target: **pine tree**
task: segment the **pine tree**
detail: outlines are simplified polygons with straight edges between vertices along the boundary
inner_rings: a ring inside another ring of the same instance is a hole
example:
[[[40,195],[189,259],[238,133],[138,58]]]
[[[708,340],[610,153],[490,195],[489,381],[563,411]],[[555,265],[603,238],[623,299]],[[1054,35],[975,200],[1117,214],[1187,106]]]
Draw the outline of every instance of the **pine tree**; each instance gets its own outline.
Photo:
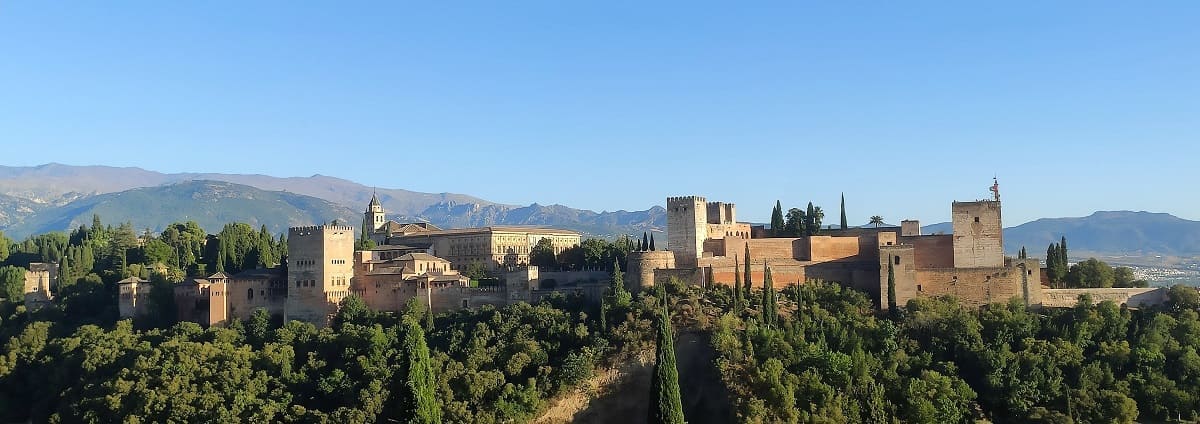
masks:
[[[778,200],[772,212],[770,225],[772,234],[776,236],[780,236],[785,225],[781,204]]]
[[[653,371],[650,393],[650,405],[647,422],[655,424],[681,424],[685,422],[683,413],[682,402],[679,387],[678,374],[669,312],[664,301],[657,322],[657,337],[656,361]]]
[[[734,271],[735,279],[733,291],[732,310],[736,316],[741,316],[743,311],[744,303],[742,293],[742,277],[740,273],[738,273],[739,263],[735,254],[735,264]]]
[[[648,249],[651,251],[655,251],[656,250],[654,240],[654,236],[652,235],[650,235],[649,245]]]
[[[413,318],[405,318],[406,326],[404,345],[408,366],[406,378],[406,386],[409,390],[410,400],[407,410],[410,423],[417,423],[424,424],[441,422],[441,407],[436,396],[436,380],[430,358],[429,351],[422,328]]]
[[[888,265],[887,296],[887,304],[890,314],[895,315],[898,313],[896,294],[894,269],[891,261],[889,257]]]
[[[844,194],[843,192],[841,196],[840,217],[840,228],[845,231],[848,227],[848,223],[846,214]]]
[[[745,252],[744,254],[745,260],[743,281],[744,287],[744,297],[748,302],[751,298],[752,281],[751,270],[751,260],[748,242],[745,246]]]

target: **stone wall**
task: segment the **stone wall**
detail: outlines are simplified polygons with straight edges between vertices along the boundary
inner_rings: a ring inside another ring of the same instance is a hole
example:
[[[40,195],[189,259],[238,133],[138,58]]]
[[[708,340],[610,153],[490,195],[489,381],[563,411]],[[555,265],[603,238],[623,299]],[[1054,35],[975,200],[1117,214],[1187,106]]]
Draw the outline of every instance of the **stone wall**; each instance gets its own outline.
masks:
[[[728,238],[724,240],[726,256],[734,256],[744,263],[745,245],[750,245],[750,260],[760,262],[764,259],[799,259],[804,249],[806,242],[803,238],[778,238],[750,239]]]
[[[860,260],[860,237],[811,236],[806,238],[807,243],[801,243],[802,251],[802,255],[801,259],[816,262],[824,262],[838,260]]]
[[[1167,301],[1167,289],[1163,288],[1085,288],[1083,289],[1043,289],[1041,306],[1046,307],[1066,308],[1073,307],[1077,304],[1079,296],[1088,293],[1091,297],[1094,305],[1106,300],[1110,300],[1121,306],[1126,306],[1133,308],[1161,305]]]
[[[1001,205],[999,201],[978,201],[976,202],[953,202],[952,207],[953,248],[954,268],[978,268],[1001,267],[1004,259],[1001,212]]]
[[[954,268],[954,238],[950,235],[928,235],[930,236],[910,237],[901,237],[899,241],[902,244],[909,244],[915,246],[915,255],[914,259],[915,263],[918,268]]]

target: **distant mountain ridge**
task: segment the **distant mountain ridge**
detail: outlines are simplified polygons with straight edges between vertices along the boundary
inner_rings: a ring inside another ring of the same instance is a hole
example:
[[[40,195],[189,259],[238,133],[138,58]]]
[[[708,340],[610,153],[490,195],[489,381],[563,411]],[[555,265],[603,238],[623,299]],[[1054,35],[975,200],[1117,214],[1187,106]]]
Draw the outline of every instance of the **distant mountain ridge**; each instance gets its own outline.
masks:
[[[1006,252],[1017,253],[1024,245],[1031,256],[1044,256],[1046,247],[1066,236],[1070,251],[1125,255],[1164,255],[1181,256],[1200,255],[1200,221],[1191,221],[1165,213],[1156,213],[1141,211],[1099,211],[1085,217],[1043,218],[1013,227],[1005,228],[1004,239]],[[952,225],[947,222],[922,227],[923,234],[952,233]]]
[[[134,189],[85,197],[62,206],[47,209],[6,230],[11,235],[17,237],[54,231],[63,231],[91,224],[93,215],[99,215],[104,223],[115,225],[130,221],[139,232],[143,229],[161,230],[173,222],[196,221],[207,231],[214,234],[229,222],[245,222],[256,228],[264,224],[273,233],[286,232],[288,226],[308,225],[336,220],[356,224],[362,221],[361,214],[343,206],[313,197],[279,191],[268,191],[233,183],[201,180]]]
[[[56,206],[60,206],[88,195],[102,194],[195,180],[225,181],[271,191],[285,191],[320,198],[352,208],[364,208],[374,192],[389,212],[401,214],[416,214],[433,205],[445,202],[491,205],[496,203],[463,194],[445,193],[425,193],[399,189],[377,189],[343,179],[319,175],[308,177],[276,177],[254,174],[186,173],[167,174],[132,167],[76,166],[52,163],[31,167],[16,167],[0,166],[0,193]]]
[[[230,183],[242,187],[223,186],[228,190],[251,196],[247,187],[287,198],[286,194],[322,199],[346,210],[362,211],[373,194],[378,196],[390,218],[402,221],[428,221],[445,228],[497,225],[544,225],[574,230],[590,236],[606,236],[664,230],[666,226],[665,209],[656,206],[644,211],[595,212],[558,205],[540,205],[518,206],[501,204],[462,194],[444,193],[424,193],[398,189],[377,189],[342,179],[320,175],[284,178],[261,175],[193,173],[166,174],[142,169],[99,166],[73,166],[54,163],[32,167],[0,167],[0,229],[17,236],[64,229],[79,217],[75,211],[97,207],[119,213],[112,218],[126,217],[141,229],[181,220],[180,212],[151,207],[141,200],[143,195],[155,194],[168,204],[179,204],[188,193],[175,186],[189,187],[186,183],[205,182],[208,189],[217,190],[214,182]],[[229,210],[235,206],[222,200],[223,204],[193,205],[202,209],[193,212],[216,216],[246,216]],[[284,228],[293,222],[275,215],[267,226]],[[137,201],[127,204],[122,196],[113,195],[131,192]],[[357,227],[361,221],[361,212],[354,212],[357,216],[348,222]],[[314,215],[327,215],[326,206],[321,205]],[[332,214],[344,219],[350,218],[340,211]],[[108,223],[111,213],[101,213],[102,218]],[[148,191],[143,189],[175,187],[170,189]],[[261,209],[264,205],[242,205]],[[254,193],[259,199],[267,194]]]

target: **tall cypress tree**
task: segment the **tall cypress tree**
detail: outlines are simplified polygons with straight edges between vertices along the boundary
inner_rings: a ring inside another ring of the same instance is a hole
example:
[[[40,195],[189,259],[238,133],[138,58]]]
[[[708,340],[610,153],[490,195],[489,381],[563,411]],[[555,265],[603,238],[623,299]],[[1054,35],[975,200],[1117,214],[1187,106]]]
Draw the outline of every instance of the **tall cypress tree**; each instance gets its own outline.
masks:
[[[896,294],[894,269],[890,258],[889,257],[887,272],[888,270],[887,291],[887,304],[890,314],[895,315],[898,313]]]
[[[441,422],[441,407],[435,393],[436,381],[433,368],[430,361],[429,350],[421,327],[413,317],[407,317],[405,321],[406,327],[404,346],[408,363],[406,379],[406,386],[409,390],[409,401],[407,408],[410,423],[428,424]]]
[[[745,260],[743,281],[745,290],[744,297],[748,302],[751,298],[752,283],[751,268],[751,260],[748,242],[745,246],[745,252],[744,254]]]
[[[841,196],[840,215],[840,228],[845,231],[848,227],[848,223],[847,219],[845,205],[844,194],[843,192]]]
[[[655,251],[656,249],[654,241],[654,236],[650,234],[649,249],[651,251]]]
[[[678,374],[669,312],[664,301],[657,322],[656,362],[653,371],[650,394],[650,405],[647,422],[654,424],[681,424],[685,423],[678,379]]]
[[[764,278],[763,301],[762,311],[764,324],[769,328],[775,327],[776,322],[778,318],[777,306],[775,294],[773,287],[773,281],[770,268],[764,263]]]
[[[632,301],[632,296],[626,288],[623,282],[623,275],[620,268],[619,260],[614,258],[614,269],[609,290],[610,302],[610,306],[616,308],[624,308],[629,306]]]
[[[778,199],[777,202],[772,212],[770,225],[772,234],[776,236],[780,236],[785,225],[782,207]]]
[[[742,275],[738,272],[739,264],[735,254],[735,264],[734,271],[735,279],[733,291],[732,310],[735,315],[741,316],[744,306],[742,292]]]
[[[640,250],[645,251],[649,248],[648,235],[647,231],[643,233],[643,238],[641,242],[641,245]]]
[[[815,208],[812,202],[809,202],[807,206],[807,211],[805,217],[805,235],[810,236],[816,234],[819,230],[820,225],[816,220]]]
[[[1058,251],[1058,245],[1052,242],[1047,249],[1046,260],[1046,265],[1047,275],[1050,281],[1052,287],[1058,287],[1059,277],[1057,273],[1059,268],[1057,264],[1060,258]]]
[[[1058,248],[1058,252],[1060,256],[1059,264],[1065,268],[1069,262],[1067,243],[1065,236],[1062,236],[1060,244]]]

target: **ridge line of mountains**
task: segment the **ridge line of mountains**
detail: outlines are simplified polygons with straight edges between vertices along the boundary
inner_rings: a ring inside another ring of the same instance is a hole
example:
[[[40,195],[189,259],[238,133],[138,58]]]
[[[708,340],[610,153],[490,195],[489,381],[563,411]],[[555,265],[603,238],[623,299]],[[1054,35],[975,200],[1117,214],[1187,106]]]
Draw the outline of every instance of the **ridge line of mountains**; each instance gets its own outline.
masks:
[[[107,223],[133,222],[136,228],[160,229],[175,221],[195,220],[208,231],[216,232],[227,222],[245,222],[279,234],[289,226],[304,225],[336,219],[358,226],[372,193],[377,193],[390,219],[401,221],[427,221],[444,228],[472,227],[494,225],[542,225],[574,230],[591,237],[666,231],[666,210],[660,205],[641,211],[596,212],[559,205],[507,205],[464,194],[446,193],[425,193],[399,189],[377,189],[343,179],[320,175],[308,177],[277,177],[251,174],[185,173],[167,174],[143,169],[100,166],[74,166],[54,163],[30,167],[0,166],[0,229],[12,239],[89,224],[96,213]],[[1005,249],[1012,253],[1025,246],[1033,256],[1065,234],[1074,250],[1116,255],[1143,255],[1200,256],[1200,222],[1187,220],[1163,213],[1113,211],[1077,218],[1045,218],[1005,229]],[[925,234],[951,233],[949,222],[922,227]]]

